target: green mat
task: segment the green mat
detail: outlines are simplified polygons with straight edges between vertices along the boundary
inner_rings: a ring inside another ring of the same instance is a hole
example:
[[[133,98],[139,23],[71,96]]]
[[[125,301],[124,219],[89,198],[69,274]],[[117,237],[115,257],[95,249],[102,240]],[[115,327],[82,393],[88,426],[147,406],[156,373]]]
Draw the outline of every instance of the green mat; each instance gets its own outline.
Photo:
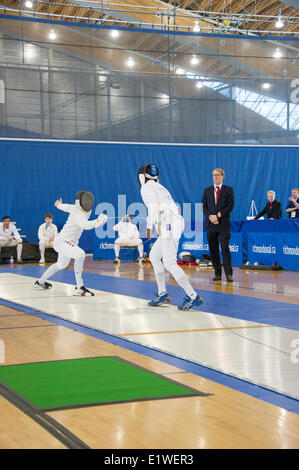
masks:
[[[0,382],[14,393],[22,397],[39,409],[49,410],[130,401],[167,398],[201,395],[206,395],[197,391],[139,367],[116,357],[95,357],[89,358],[4,366],[0,366]]]

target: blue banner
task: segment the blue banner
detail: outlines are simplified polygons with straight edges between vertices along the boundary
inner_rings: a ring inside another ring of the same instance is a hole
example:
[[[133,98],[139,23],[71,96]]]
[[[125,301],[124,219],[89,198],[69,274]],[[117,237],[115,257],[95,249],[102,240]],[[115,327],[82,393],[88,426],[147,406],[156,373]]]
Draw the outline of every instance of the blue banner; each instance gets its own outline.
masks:
[[[231,221],[231,232],[239,232],[246,233],[251,232],[258,233],[256,232],[271,233],[275,233],[279,232],[286,233],[295,233],[299,234],[299,219],[280,219],[276,220],[260,220],[238,221]]]
[[[278,261],[281,266],[285,269],[290,270],[299,271],[299,234],[293,234],[281,233],[276,235],[278,242]]]
[[[193,239],[187,238],[183,234],[180,240],[179,245],[178,253],[185,251],[192,253],[196,259],[200,259],[201,256],[205,254],[210,255],[206,232],[204,232],[200,238],[196,237],[193,237]],[[230,249],[232,262],[232,266],[239,266],[243,264],[243,253],[242,238],[242,234],[238,233],[232,233],[229,245]],[[222,260],[221,248],[220,249],[220,256]]]
[[[257,233],[251,232],[247,234],[247,259],[251,264],[258,263],[261,265],[265,265],[270,266],[274,264],[272,263],[278,262],[278,251],[277,238],[276,234],[268,233]]]
[[[106,237],[102,239],[97,237],[96,232],[93,240],[93,259],[114,260],[115,258],[114,244],[117,237],[111,238]],[[121,247],[120,252],[120,260],[136,260],[139,256],[137,247]],[[150,240],[142,238],[144,249],[144,256],[147,256],[152,246],[155,241],[155,237]]]
[[[203,254],[210,254],[207,239],[206,232],[200,238],[194,237],[192,238],[194,239],[186,238],[183,234],[179,242],[178,255],[183,251],[191,252],[195,257],[195,259],[199,259]],[[113,260],[115,259],[114,244],[116,238],[111,238],[99,239],[95,234],[93,242],[93,255],[94,259],[102,259]],[[240,234],[232,233],[230,241],[230,249],[232,260],[232,266],[239,266],[243,264],[242,245],[242,235]],[[131,248],[121,248],[120,254],[120,258],[124,260],[134,259],[134,250]],[[143,238],[144,252],[148,254],[156,238],[150,240]],[[221,248],[220,250],[220,257],[221,255]]]
[[[247,233],[247,260],[253,265],[256,261],[261,265],[272,266],[276,261],[283,269],[299,271],[299,238],[298,234],[278,233]]]

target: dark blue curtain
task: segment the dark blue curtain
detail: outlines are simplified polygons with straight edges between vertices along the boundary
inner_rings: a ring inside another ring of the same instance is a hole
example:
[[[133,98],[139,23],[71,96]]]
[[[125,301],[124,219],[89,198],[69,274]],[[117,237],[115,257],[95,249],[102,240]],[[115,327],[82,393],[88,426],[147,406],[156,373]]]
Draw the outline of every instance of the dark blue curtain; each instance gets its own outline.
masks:
[[[88,189],[94,193],[97,204],[101,202],[111,202],[116,208],[119,194],[126,194],[127,205],[136,202],[141,202],[137,173],[138,168],[145,163],[156,163],[160,171],[160,182],[169,189],[175,201],[181,204],[185,202],[197,203],[201,201],[204,188],[212,184],[211,171],[216,167],[224,168],[226,174],[225,184],[233,186],[235,194],[235,208],[232,214],[232,220],[240,220],[248,216],[251,200],[255,201],[258,211],[266,205],[266,191],[272,189],[276,191],[277,198],[282,204],[284,212],[282,217],[287,218],[285,210],[292,186],[299,187],[299,147],[238,146],[220,146],[99,143],[55,141],[0,140],[1,177],[0,202],[0,216],[9,215],[30,242],[36,242],[38,226],[44,222],[44,216],[48,211],[54,214],[54,221],[60,230],[66,219],[66,214],[56,209],[54,203],[56,199],[62,197],[63,202],[73,203],[77,190]],[[80,245],[89,253],[92,249],[92,232],[84,232]]]

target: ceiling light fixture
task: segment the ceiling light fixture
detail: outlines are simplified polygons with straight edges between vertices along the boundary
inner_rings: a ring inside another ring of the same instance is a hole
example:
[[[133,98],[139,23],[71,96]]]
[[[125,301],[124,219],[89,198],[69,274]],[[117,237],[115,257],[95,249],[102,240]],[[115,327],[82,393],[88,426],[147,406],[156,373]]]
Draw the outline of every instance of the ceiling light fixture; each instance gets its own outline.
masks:
[[[276,28],[282,28],[284,26],[284,22],[282,21],[281,14],[281,10],[280,8],[278,19],[275,24]]]
[[[269,89],[271,85],[268,83],[263,83],[262,86],[264,89]]]
[[[282,57],[282,54],[280,49],[278,47],[273,55],[274,58],[278,59]]]
[[[110,34],[113,38],[117,38],[119,35],[119,31],[117,30],[111,30]]]
[[[196,19],[195,24],[193,28],[193,32],[199,32],[200,30],[200,28],[198,24],[198,22]]]
[[[133,59],[131,58],[133,57],[129,57],[126,63],[127,65],[127,66],[132,67],[136,64],[135,63]]]
[[[279,17],[276,23],[275,24],[276,28],[282,28],[284,26],[284,22],[282,21],[280,17]]]
[[[200,62],[199,61],[196,55],[193,55],[190,62],[191,62],[192,65],[196,65]]]
[[[33,8],[33,2],[29,0],[26,0],[25,3],[25,7],[27,8],[31,8],[29,9]]]
[[[49,39],[54,40],[55,40],[57,36],[56,35],[55,31],[52,29],[49,34]]]

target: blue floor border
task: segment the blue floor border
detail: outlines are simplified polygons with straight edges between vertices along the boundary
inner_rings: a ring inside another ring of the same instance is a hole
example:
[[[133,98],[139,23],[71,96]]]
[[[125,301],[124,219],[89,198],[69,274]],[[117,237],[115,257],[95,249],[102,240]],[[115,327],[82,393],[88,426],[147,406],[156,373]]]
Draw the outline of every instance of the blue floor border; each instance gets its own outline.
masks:
[[[200,306],[200,310],[209,313],[270,325],[299,331],[299,324],[298,305],[290,303],[258,298],[231,293],[226,293],[196,289],[201,294],[204,299],[204,304]],[[124,278],[92,273],[84,273],[84,280],[89,288],[123,295],[127,295],[138,298],[148,299],[152,299],[156,291],[156,285],[154,282]],[[11,273],[38,278],[42,275],[46,268],[41,266],[26,266],[22,266],[6,267],[0,268],[0,273],[3,272]],[[56,273],[51,279],[54,281],[66,283],[74,285],[74,274],[73,270],[63,270]],[[168,291],[174,305],[179,305],[183,299],[184,293],[180,287],[175,285],[167,285]]]
[[[162,362],[212,381],[240,392],[297,414],[299,414],[299,401],[290,397],[283,395],[265,388],[209,368],[158,350],[138,344],[126,339],[84,326],[78,324],[74,322],[68,321],[23,305],[0,298],[0,304],[34,316],[41,319],[46,320],[55,324],[104,341]]]

